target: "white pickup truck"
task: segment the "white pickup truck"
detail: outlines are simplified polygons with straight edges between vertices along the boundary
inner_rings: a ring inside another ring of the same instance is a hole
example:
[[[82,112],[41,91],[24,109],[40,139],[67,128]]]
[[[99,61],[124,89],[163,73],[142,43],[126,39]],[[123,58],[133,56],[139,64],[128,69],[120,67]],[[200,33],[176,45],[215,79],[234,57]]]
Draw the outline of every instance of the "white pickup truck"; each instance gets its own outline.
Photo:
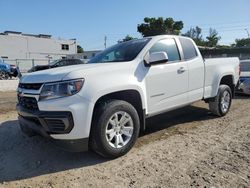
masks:
[[[144,131],[147,118],[161,113],[185,106],[199,100],[203,100],[209,103],[210,111],[219,116],[224,116],[229,110],[235,87],[239,78],[239,58],[203,59],[195,43],[190,39],[186,37],[167,35],[146,38],[133,40],[115,45],[105,50],[92,59],[86,64],[41,71],[29,74],[21,78],[18,88],[18,101],[17,108],[21,130],[30,136],[36,133],[52,139],[66,149],[74,151],[82,151],[90,148],[105,157],[114,158],[123,155],[130,150],[136,141],[140,131]]]

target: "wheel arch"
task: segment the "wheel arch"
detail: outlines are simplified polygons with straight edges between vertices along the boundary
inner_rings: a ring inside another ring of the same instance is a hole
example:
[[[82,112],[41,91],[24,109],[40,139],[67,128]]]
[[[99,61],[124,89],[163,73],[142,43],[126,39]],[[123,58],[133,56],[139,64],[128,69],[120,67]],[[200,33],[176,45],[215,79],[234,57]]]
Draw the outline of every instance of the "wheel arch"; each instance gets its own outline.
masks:
[[[127,102],[131,104],[136,110],[138,114],[140,121],[140,131],[146,130],[145,129],[145,111],[141,95],[138,90],[132,89],[126,89],[128,90],[117,91],[111,92],[99,97],[96,101],[94,105],[92,120],[93,122],[94,115],[99,105],[103,105],[106,101],[113,99],[126,101]]]
[[[232,92],[233,97],[234,97],[235,87],[234,80],[234,76],[232,74],[228,74],[223,76],[222,76],[219,83],[218,87],[218,89],[220,85],[228,85],[230,88]]]

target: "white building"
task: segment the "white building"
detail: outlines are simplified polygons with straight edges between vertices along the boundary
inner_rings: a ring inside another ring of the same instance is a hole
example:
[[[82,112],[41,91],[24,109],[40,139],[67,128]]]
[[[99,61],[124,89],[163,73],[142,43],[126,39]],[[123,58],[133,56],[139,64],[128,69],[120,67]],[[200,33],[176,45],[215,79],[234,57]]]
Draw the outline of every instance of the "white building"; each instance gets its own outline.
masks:
[[[5,31],[4,33],[0,33],[0,56],[7,61],[17,59],[57,59],[64,58],[68,55],[77,53],[77,46],[75,38],[71,40],[55,39],[51,38],[51,35],[40,34],[36,35],[32,34],[25,34],[20,32],[10,31]]]

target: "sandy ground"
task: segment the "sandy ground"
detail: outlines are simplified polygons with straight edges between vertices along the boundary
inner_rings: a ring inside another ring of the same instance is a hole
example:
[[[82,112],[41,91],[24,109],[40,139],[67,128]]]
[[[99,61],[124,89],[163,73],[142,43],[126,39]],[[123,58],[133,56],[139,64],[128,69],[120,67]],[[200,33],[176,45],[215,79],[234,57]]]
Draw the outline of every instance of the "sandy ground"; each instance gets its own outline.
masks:
[[[0,118],[2,114],[5,114],[12,111],[15,111],[16,101],[17,103],[17,97],[15,96],[17,96],[16,92],[11,91],[1,92],[0,90]]]
[[[210,114],[205,103],[200,102],[188,107],[158,116],[152,118],[147,121],[147,131],[139,138],[135,147],[127,155],[114,160],[106,160],[91,152],[79,153],[68,153],[57,148],[48,141],[38,137],[29,138],[21,134],[17,120],[17,114],[13,111],[15,101],[13,93],[0,93],[0,108],[6,108],[0,115],[0,187],[56,187],[60,188],[67,187],[236,187],[250,187],[250,97],[244,96],[237,97],[234,101],[230,112],[226,117],[218,118]],[[10,101],[7,103],[2,101]]]
[[[17,88],[19,81],[17,78],[13,78],[12,80],[0,80],[0,91],[15,91]]]

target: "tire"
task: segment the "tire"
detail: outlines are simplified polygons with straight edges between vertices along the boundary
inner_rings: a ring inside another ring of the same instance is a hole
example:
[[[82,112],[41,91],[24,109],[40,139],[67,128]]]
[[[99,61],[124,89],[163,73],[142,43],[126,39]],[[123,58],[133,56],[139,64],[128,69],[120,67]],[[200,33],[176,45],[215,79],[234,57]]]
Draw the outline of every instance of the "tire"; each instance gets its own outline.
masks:
[[[116,158],[125,154],[132,148],[136,141],[139,135],[140,123],[138,114],[135,108],[129,103],[124,101],[118,100],[110,100],[103,104],[98,106],[94,114],[91,131],[90,138],[90,148],[99,154],[106,158]]]
[[[0,71],[0,80],[8,80],[9,78],[9,74],[8,73],[4,71]]]
[[[4,80],[5,78],[5,72],[4,71],[0,71],[0,80]]]
[[[231,88],[227,85],[220,85],[218,91],[217,96],[211,101],[209,101],[209,108],[212,113],[216,115],[221,117],[226,115],[228,112],[231,106],[232,98],[232,93]]]
[[[38,135],[37,134],[36,132],[35,132],[31,129],[27,127],[22,125],[23,124],[20,124],[20,128],[23,134],[24,133],[26,136],[31,137]]]

